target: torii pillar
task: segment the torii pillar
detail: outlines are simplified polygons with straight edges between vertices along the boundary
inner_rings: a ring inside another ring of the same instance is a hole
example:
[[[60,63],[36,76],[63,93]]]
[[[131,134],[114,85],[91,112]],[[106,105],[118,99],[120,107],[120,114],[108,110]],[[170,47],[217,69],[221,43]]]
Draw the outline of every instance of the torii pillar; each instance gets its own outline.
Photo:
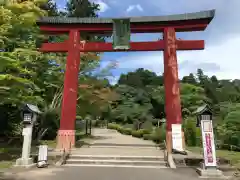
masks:
[[[72,29],[69,33],[69,38],[67,42],[67,46],[68,52],[66,66],[64,85],[63,95],[61,116],[60,127],[58,132],[57,141],[57,149],[61,149],[68,150],[75,146],[75,131],[76,109],[77,100],[78,84],[78,77],[80,61],[80,53],[79,49],[80,39],[80,32],[77,30]]]
[[[180,89],[178,75],[177,51],[177,43],[175,29],[171,27],[167,28],[165,28],[163,33],[164,47],[164,75],[165,97],[165,103],[166,121],[167,125],[166,130],[166,135],[167,151],[172,154],[172,124],[182,124],[181,102],[180,95]],[[185,149],[185,143],[184,132],[182,132],[182,139],[183,149]]]

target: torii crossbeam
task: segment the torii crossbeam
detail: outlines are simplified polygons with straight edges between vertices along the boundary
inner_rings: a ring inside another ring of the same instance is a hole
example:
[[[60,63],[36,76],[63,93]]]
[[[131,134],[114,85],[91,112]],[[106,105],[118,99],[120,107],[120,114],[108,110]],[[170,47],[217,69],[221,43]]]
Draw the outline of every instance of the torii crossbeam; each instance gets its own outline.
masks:
[[[113,49],[113,47],[112,43],[96,42],[82,42],[80,41],[76,44],[77,46],[78,51],[83,52],[104,52],[125,51],[127,50],[117,50]],[[127,51],[163,51],[165,48],[164,40],[157,40],[159,41],[145,42],[131,42],[130,45],[131,48]],[[202,40],[176,40],[176,50],[200,50],[204,49],[204,41]],[[69,48],[68,44],[71,43],[69,40],[61,43],[43,43],[41,50],[43,52],[68,52]]]
[[[166,138],[167,142],[167,149],[170,153],[172,149],[172,124],[182,124],[181,106],[178,75],[177,50],[200,50],[204,49],[204,40],[182,40],[176,39],[176,32],[197,31],[204,31],[213,18],[216,11],[212,10],[210,11],[206,11],[176,15],[147,17],[138,17],[130,18],[130,25],[131,33],[163,33],[163,39],[161,40],[149,42],[131,42],[129,50],[114,49],[112,43],[98,42],[89,42],[81,41],[80,36],[81,32],[86,32],[92,34],[111,34],[113,30],[113,20],[109,18],[76,18],[48,17],[38,20],[37,24],[39,25],[42,32],[50,34],[69,34],[69,38],[65,42],[57,43],[44,43],[39,51],[46,52],[66,52],[68,53],[66,65],[62,106],[60,126],[58,134],[58,148],[65,149],[72,148],[75,144],[75,129],[76,109],[78,85],[78,77],[80,61],[80,52],[103,52],[126,51],[164,51],[164,75],[165,97],[165,107],[167,123],[167,134]],[[182,133],[183,139],[183,148],[184,146],[184,133]]]

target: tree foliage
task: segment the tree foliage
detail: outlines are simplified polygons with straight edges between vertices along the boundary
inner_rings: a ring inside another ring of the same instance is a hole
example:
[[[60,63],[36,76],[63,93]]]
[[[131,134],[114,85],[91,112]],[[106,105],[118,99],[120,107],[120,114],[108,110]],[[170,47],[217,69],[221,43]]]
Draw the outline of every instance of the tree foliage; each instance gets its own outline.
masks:
[[[188,145],[200,145],[199,136],[200,138],[200,132],[198,128],[196,128],[196,117],[194,117],[192,113],[200,106],[207,103],[211,106],[214,112],[214,124],[216,131],[216,136],[221,144],[229,144],[239,146],[240,128],[239,123],[240,116],[239,112],[240,108],[239,103],[240,88],[239,80],[218,80],[216,76],[207,77],[202,70],[198,69],[195,76],[193,72],[186,76],[184,76],[180,82],[180,89],[182,113],[184,120],[184,125],[187,142]],[[165,118],[165,92],[163,83],[164,75],[157,75],[154,73],[140,68],[133,72],[121,75],[117,85],[115,87],[116,92],[118,93],[120,97],[114,104],[112,112],[113,116],[112,120],[122,123],[132,123],[135,121],[149,121],[156,122],[160,119]],[[144,99],[144,104],[136,100],[139,94],[140,94],[141,99]],[[143,113],[145,117],[150,117],[141,119]]]
[[[67,36],[45,36],[39,32],[39,28],[36,24],[36,20],[43,16],[51,16],[96,17],[96,13],[98,5],[85,0],[80,7],[78,3],[71,7],[75,9],[73,12],[69,6],[70,0],[66,8],[68,13],[59,11],[54,1],[50,0],[26,0],[22,1],[12,0],[6,1],[0,5],[0,63],[0,111],[2,112],[1,119],[1,123],[6,125],[6,134],[13,131],[14,124],[20,124],[21,118],[19,115],[19,110],[23,104],[28,103],[38,105],[44,112],[38,123],[37,131],[43,136],[46,129],[49,136],[53,137],[59,126],[59,122],[63,85],[65,67],[66,55],[64,54],[49,53],[43,54],[37,50],[42,41],[47,39],[51,42],[58,42],[66,40]],[[99,97],[104,96],[101,94],[111,94],[111,89],[103,86],[97,91],[95,84],[99,83],[97,78],[91,72],[99,67],[99,53],[85,53],[81,55],[81,65],[79,75],[79,80],[89,81],[94,84],[94,86],[89,92],[91,96],[86,93],[82,93],[82,87],[79,87],[79,95],[81,92],[81,98],[85,99],[87,104],[91,104],[94,98],[90,92],[97,92]],[[13,122],[11,114],[15,114],[16,119]],[[102,102],[108,103],[106,96]],[[84,40],[87,36],[83,34],[81,38]],[[97,80],[91,81],[92,77]],[[94,102],[98,102],[97,98]],[[105,93],[104,88],[107,89]]]

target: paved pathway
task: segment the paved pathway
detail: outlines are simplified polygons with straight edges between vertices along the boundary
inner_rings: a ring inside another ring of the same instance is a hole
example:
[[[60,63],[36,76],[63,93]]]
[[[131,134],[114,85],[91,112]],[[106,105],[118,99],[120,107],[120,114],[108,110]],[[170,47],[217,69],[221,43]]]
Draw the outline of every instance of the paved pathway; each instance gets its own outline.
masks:
[[[113,155],[132,156],[163,156],[163,152],[160,150],[158,148],[152,141],[146,141],[141,139],[126,135],[123,135],[119,133],[114,130],[102,129],[94,129],[93,132],[95,139],[89,142],[90,146],[88,146],[78,149],[72,151],[72,154],[87,155],[91,154],[92,155]]]
[[[67,167],[63,166],[58,168],[36,169],[26,173],[20,173],[13,179],[30,180],[72,180],[114,180],[157,180],[161,179],[166,180],[197,180],[198,178],[196,174],[193,170],[187,169],[177,169],[173,170],[169,168],[165,169],[155,169],[133,168],[109,167]],[[159,156],[163,155],[161,150],[157,149],[155,145],[150,141],[146,141],[128,136],[122,135],[114,131],[102,129],[98,129],[93,131],[95,136],[98,138],[90,142],[91,146],[78,149],[73,151],[73,153],[80,154],[87,154],[116,155],[151,156]]]
[[[85,180],[134,180],[160,180],[158,179],[167,180],[196,180],[198,179],[193,171],[187,170],[182,170],[160,169],[146,169],[130,168],[98,167],[62,167],[64,168],[39,169],[26,173],[21,173],[14,177],[20,180],[33,180],[31,179],[38,180],[80,180],[78,179]]]
[[[98,144],[121,145],[141,146],[153,146],[154,148],[155,144],[151,141],[146,141],[139,138],[136,138],[128,135],[124,135],[119,133],[115,130],[103,129],[94,129],[93,131],[93,135],[98,138],[92,142],[90,143],[93,144]]]

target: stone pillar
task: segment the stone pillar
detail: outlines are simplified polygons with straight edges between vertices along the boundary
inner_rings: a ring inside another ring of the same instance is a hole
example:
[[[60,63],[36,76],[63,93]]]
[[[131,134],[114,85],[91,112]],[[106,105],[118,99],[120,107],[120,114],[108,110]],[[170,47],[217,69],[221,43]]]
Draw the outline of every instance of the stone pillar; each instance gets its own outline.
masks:
[[[181,124],[182,122],[181,105],[180,95],[180,91],[178,75],[177,51],[176,36],[175,29],[170,27],[164,29],[163,39],[164,41],[164,75],[165,97],[165,103],[166,121],[167,125],[166,128],[167,132],[166,133],[166,137],[167,149],[169,153],[172,151],[172,124]],[[185,141],[183,138],[183,149],[185,146]],[[184,139],[184,134],[183,137]]]
[[[80,61],[80,53],[79,49],[80,39],[80,32],[77,30],[72,29],[69,33],[68,46],[68,53],[66,65],[64,84],[63,96],[61,113],[60,128],[58,132],[57,144],[57,148],[64,150],[62,149],[68,150],[73,147],[75,146],[75,131],[76,109],[77,100],[78,84],[78,77]]]

